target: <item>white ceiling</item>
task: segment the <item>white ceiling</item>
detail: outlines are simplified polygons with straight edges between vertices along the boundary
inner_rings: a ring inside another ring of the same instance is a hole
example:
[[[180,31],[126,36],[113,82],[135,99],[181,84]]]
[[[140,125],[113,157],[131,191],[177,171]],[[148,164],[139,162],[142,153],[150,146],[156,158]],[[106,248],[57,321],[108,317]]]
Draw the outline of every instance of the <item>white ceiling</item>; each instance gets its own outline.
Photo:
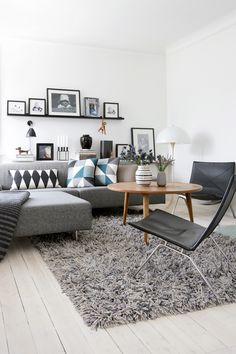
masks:
[[[78,43],[83,45],[141,51],[157,53],[162,51],[169,45],[225,16],[229,15],[236,10],[236,0],[20,0],[0,0],[0,37],[22,37],[43,40],[62,41]]]

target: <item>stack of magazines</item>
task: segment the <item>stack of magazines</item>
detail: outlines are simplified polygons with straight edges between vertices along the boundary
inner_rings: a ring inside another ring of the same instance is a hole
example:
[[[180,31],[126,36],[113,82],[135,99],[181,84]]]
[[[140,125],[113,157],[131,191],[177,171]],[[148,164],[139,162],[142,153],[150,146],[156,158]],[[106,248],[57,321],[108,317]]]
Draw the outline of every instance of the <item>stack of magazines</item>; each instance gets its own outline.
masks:
[[[14,161],[21,162],[29,162],[34,161],[34,157],[33,154],[29,154],[29,153],[27,154],[17,154],[15,159],[14,160]]]

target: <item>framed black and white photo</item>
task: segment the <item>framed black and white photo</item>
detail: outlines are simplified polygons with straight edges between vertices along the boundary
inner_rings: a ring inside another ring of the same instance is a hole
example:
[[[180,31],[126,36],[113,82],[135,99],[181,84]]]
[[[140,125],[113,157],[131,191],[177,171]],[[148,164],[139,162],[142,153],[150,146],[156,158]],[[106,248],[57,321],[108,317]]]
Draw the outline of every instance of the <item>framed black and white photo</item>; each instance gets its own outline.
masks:
[[[50,143],[37,143],[36,146],[36,159],[39,160],[53,160],[54,156],[54,144]]]
[[[29,115],[35,115],[42,116],[46,115],[46,99],[38,98],[29,98],[29,106],[28,110]]]
[[[140,149],[142,152],[146,152],[148,153],[151,149],[155,157],[155,144],[154,129],[152,128],[131,128],[131,142],[137,153]]]
[[[48,115],[57,116],[69,116],[67,117],[80,116],[81,114],[80,90],[58,89],[48,88],[47,91],[47,99],[48,111]]]
[[[8,100],[7,103],[7,114],[10,115],[25,115],[26,113],[26,102],[24,101]]]
[[[97,98],[85,97],[84,100],[85,112],[85,116],[90,117],[98,117],[100,116],[100,112],[99,99]]]
[[[126,150],[127,152],[130,148],[130,144],[116,144],[116,157],[121,157],[121,152]]]
[[[104,102],[103,107],[104,105],[104,118],[119,118],[119,104],[117,103],[108,102]]]

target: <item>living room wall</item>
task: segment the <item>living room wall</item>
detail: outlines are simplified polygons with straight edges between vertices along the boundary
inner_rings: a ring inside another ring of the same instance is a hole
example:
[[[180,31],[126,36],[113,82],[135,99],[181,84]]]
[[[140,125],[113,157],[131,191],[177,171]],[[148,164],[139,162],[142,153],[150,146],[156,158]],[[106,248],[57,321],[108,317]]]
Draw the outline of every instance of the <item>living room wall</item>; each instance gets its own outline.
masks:
[[[236,99],[236,20],[233,22],[222,24],[217,27],[188,39],[188,42],[182,42],[181,45],[174,47],[167,53],[167,116],[168,124],[174,124],[183,128],[190,134],[193,142],[189,145],[176,145],[176,158],[175,175],[176,179],[184,181],[189,179],[193,160],[210,161],[236,161],[235,144]]]
[[[7,100],[28,100],[29,97],[46,98],[46,88],[79,89],[81,93],[82,113],[84,115],[83,100],[85,96],[99,98],[101,105],[104,101],[111,102],[120,102],[120,116],[124,117],[125,121],[115,121],[107,120],[107,135],[98,134],[100,120],[85,120],[81,119],[32,117],[33,125],[37,135],[33,142],[52,143],[56,144],[57,136],[68,135],[70,152],[73,158],[80,149],[80,137],[84,134],[90,134],[93,138],[93,149],[99,150],[99,140],[113,140],[113,144],[131,142],[130,133],[130,127],[153,127],[156,131],[165,126],[165,56],[123,51],[84,47],[72,44],[56,43],[22,40],[6,40],[1,42],[1,118],[0,122],[1,140],[1,155],[6,159],[14,157],[16,146],[29,147],[29,142],[25,136],[28,129],[27,122],[30,118],[24,117],[15,117],[7,116]]]

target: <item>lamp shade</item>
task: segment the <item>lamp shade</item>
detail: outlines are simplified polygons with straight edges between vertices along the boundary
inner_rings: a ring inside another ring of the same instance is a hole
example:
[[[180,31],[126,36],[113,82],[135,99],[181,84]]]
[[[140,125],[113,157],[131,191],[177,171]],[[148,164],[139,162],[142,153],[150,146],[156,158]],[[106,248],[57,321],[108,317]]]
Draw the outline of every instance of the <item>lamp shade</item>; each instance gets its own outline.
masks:
[[[34,129],[32,128],[30,128],[27,133],[26,136],[27,137],[36,137],[36,134]]]
[[[189,136],[183,129],[173,125],[169,127],[168,127],[161,131],[160,132],[157,137],[157,143],[162,143],[181,144],[186,144],[190,143],[190,139],[191,140]]]

